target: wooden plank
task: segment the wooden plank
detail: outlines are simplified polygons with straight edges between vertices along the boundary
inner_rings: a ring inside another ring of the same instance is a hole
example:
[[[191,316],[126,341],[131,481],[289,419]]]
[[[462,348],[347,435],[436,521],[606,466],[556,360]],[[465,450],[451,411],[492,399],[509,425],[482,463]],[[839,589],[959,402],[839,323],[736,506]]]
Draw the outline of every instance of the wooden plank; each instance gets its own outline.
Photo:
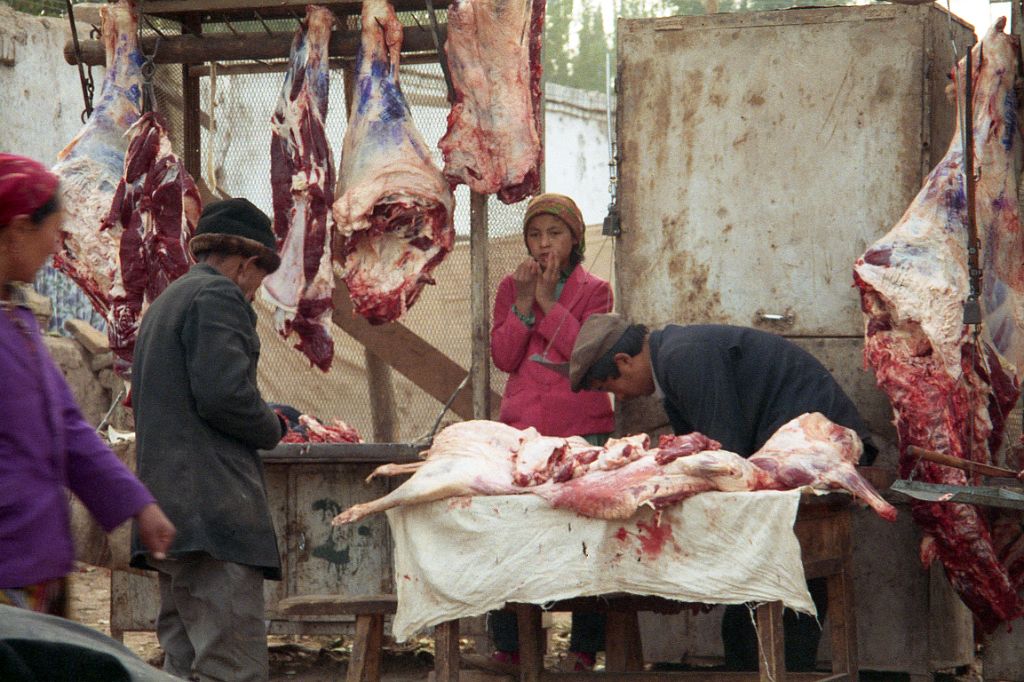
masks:
[[[159,37],[159,45],[153,61],[157,64],[200,64],[208,62],[266,59],[288,59],[293,36],[292,32],[247,32],[200,35],[190,33],[186,35],[144,36],[141,41],[141,50],[152,55]],[[402,48],[403,53],[436,52],[430,28],[405,27]],[[332,33],[328,52],[336,57],[355,55],[361,44],[361,32],[339,30]],[[80,52],[83,63],[92,66],[105,64],[105,50],[102,40],[80,40]],[[64,46],[64,57],[68,64],[77,64],[73,42],[69,41]],[[202,26],[195,17],[188,17],[186,25]],[[442,40],[446,40],[446,25],[441,25],[440,30]]]
[[[400,323],[395,322],[382,325],[373,325],[353,311],[346,284],[340,278],[336,278],[333,298],[334,310],[332,318],[335,324],[380,357],[392,367],[430,395],[442,403],[447,401],[468,372],[425,340]],[[473,419],[472,391],[463,390],[454,398],[451,410],[464,419]],[[501,397],[491,390],[491,400],[497,403]]]
[[[272,450],[259,452],[264,464],[361,464],[406,463],[421,461],[419,453],[422,448],[414,445],[401,443],[281,443]]]
[[[471,233],[470,237],[471,283],[472,355],[472,372],[474,417],[478,419],[490,419],[491,414],[490,385],[490,330],[488,272],[488,199],[486,195],[471,191],[470,215]]]
[[[359,615],[356,621],[356,628],[354,641],[345,682],[380,682],[383,635],[383,616],[379,614]]]
[[[624,610],[612,610],[607,613],[606,630],[606,670],[610,673],[619,673],[643,670],[643,660],[641,647],[638,616],[635,610],[628,609]]]
[[[345,615],[394,614],[397,608],[397,597],[392,594],[380,594],[361,596],[349,596],[337,594],[313,594],[288,597],[279,601],[277,605],[278,612],[283,615],[322,616]]]
[[[459,648],[459,623],[457,619],[439,624],[435,628],[435,676],[436,682],[458,682],[459,678],[460,657]]]
[[[541,682],[565,682],[569,680],[573,682],[608,682],[612,679],[616,682],[669,682],[673,680],[677,682],[688,680],[696,682],[756,682],[759,678],[757,672],[728,672],[695,670],[682,672],[676,671],[652,671],[615,673],[614,677],[606,672],[575,672],[571,673],[553,672],[542,672],[537,679]],[[855,682],[854,678],[847,675],[837,675],[812,672],[810,673],[787,673],[786,678],[788,682]]]
[[[761,682],[785,682],[786,677],[783,622],[783,606],[780,600],[758,605],[756,612],[758,646],[759,652],[759,673]]]

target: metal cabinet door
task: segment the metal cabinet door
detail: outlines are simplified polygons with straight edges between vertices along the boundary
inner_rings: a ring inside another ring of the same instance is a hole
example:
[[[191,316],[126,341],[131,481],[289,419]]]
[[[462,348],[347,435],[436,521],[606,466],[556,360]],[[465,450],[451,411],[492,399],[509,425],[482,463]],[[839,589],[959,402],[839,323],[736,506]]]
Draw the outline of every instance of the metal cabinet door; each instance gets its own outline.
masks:
[[[851,274],[853,261],[900,217],[919,188],[927,155],[931,93],[934,65],[929,61],[931,8],[882,5],[620,21],[618,59],[618,130],[623,228],[615,256],[619,306],[629,317],[652,324],[714,322],[760,327],[794,336],[861,336],[864,326]]]
[[[332,517],[354,504],[371,500],[384,495],[389,491],[389,479],[378,479],[369,485],[363,481],[376,466],[345,464],[305,464],[298,461],[288,464],[267,464],[268,492],[275,515],[285,575],[280,587],[287,595],[328,594],[368,595],[393,591],[391,540],[385,515],[378,514],[342,527],[331,527]],[[283,519],[276,517],[279,512],[285,514]],[[268,608],[272,606],[268,591]]]

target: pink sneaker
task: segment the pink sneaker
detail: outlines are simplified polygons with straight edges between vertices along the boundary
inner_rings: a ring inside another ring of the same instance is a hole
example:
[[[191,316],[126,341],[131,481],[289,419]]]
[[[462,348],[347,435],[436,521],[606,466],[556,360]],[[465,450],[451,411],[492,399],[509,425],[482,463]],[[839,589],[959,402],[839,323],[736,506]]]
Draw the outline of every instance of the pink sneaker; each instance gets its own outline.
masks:
[[[519,666],[520,662],[520,655],[518,651],[512,652],[497,650],[492,655],[492,659],[500,663]]]
[[[572,652],[572,654],[575,658],[574,672],[588,672],[593,670],[596,660],[596,655],[588,652]]]

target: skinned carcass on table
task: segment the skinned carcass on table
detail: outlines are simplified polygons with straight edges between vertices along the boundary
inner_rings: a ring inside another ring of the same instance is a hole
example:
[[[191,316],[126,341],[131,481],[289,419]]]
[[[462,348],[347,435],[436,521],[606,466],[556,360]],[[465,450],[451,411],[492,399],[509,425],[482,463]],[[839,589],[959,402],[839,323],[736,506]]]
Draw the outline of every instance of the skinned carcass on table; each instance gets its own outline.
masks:
[[[165,123],[161,115],[151,112],[143,115],[128,132],[130,139],[122,177],[101,230],[121,234],[111,290],[107,329],[110,347],[115,355],[115,370],[123,375],[130,369],[137,332],[146,307],[173,281],[187,272],[192,261],[187,245],[194,231],[202,209],[200,196],[195,183],[178,157],[173,154]]]
[[[326,8],[311,5],[292,42],[289,65],[275,112],[272,117],[271,180],[273,203],[273,224],[282,261],[279,269],[264,280],[262,288],[264,297],[275,309],[275,327],[286,338],[294,331],[300,339],[296,347],[318,368],[327,372],[333,359],[334,345],[328,330],[332,311],[333,276],[331,238],[333,219],[331,213],[335,184],[335,166],[325,130],[329,90],[328,46],[335,16]]]
[[[59,154],[53,172],[60,177],[65,215],[62,246],[54,258],[54,266],[67,275],[83,290],[96,310],[103,316],[108,315],[121,234],[118,229],[101,230],[122,175],[128,140],[124,134],[139,119],[142,94],[141,54],[137,37],[138,24],[133,2],[121,0],[115,5],[101,6],[102,35],[106,50],[107,68],[98,100],[87,122],[75,137]]]
[[[332,523],[338,525],[353,522],[372,514],[398,506],[467,495],[499,495],[525,493],[528,489],[514,485],[510,456],[527,440],[532,440],[540,437],[535,429],[519,430],[501,423],[483,420],[472,420],[451,425],[436,435],[424,461],[405,464],[388,464],[377,468],[369,478],[413,473],[412,477],[387,495],[369,502],[355,505],[335,517]]]
[[[546,0],[456,0],[448,9],[448,34],[445,50],[456,97],[448,116],[448,130],[438,143],[445,160],[445,175],[453,184],[464,183],[477,193],[496,194],[505,203],[514,203],[539,192],[540,186],[540,167],[543,156],[541,141],[541,48]]]
[[[900,475],[921,481],[958,485],[976,481],[959,469],[921,462],[907,455],[907,447],[915,446],[978,462],[991,463],[1003,437],[1007,415],[1018,398],[1024,361],[1024,242],[1019,221],[1014,156],[1019,147],[1015,82],[1019,66],[1018,38],[1004,33],[1005,19],[1000,19],[973,50],[972,99],[977,224],[982,274],[980,301],[983,321],[977,332],[963,323],[963,306],[970,293],[967,250],[968,228],[963,146],[959,121],[949,148],[899,222],[858,259],[853,270],[866,318],[864,358],[893,405],[900,449]],[[986,632],[1023,614],[1024,606],[1019,596],[1024,566],[1011,570],[1001,559],[1006,539],[995,545],[985,511],[971,505],[913,502],[913,516],[925,533],[920,555],[925,566],[938,556],[950,581]],[[953,75],[959,94],[965,92],[965,65],[962,60]]]
[[[399,87],[398,72],[403,30],[388,0],[364,0],[362,11],[362,48],[357,57],[355,97],[345,135],[333,213],[340,238],[334,250],[356,312],[375,325],[398,319],[417,299],[424,285],[433,282],[430,275],[452,248],[454,241],[453,212],[455,199],[415,125],[407,103]]]
[[[348,523],[395,506],[469,495],[498,495],[532,493],[546,500],[552,507],[571,509],[584,516],[608,519],[629,519],[641,506],[666,507],[700,492],[792,489],[806,486],[821,490],[844,489],[868,503],[884,518],[892,521],[896,513],[858,473],[851,463],[858,460],[862,446],[856,434],[816,413],[791,420],[755,456],[765,461],[749,460],[719,448],[721,444],[698,433],[662,438],[658,448],[646,449],[647,437],[643,434],[616,440],[604,448],[595,448],[579,437],[557,438],[540,436],[532,427],[521,431],[497,422],[473,421],[452,425],[438,433],[423,462],[380,466],[373,475],[414,474],[411,478],[385,497],[352,507],[333,519],[335,524]],[[799,467],[807,469],[802,477],[794,473]],[[767,460],[785,462],[772,468]]]

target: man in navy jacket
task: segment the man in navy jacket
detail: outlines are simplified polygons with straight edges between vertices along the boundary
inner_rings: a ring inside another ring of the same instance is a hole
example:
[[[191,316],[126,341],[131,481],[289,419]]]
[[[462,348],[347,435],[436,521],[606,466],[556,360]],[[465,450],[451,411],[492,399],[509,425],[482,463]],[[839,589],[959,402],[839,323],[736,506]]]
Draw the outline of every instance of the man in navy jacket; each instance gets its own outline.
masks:
[[[747,457],[755,453],[783,424],[804,413],[819,412],[834,422],[855,430],[865,444],[861,464],[870,464],[878,452],[856,407],[824,366],[809,353],[780,336],[759,330],[725,325],[669,325],[653,332],[614,313],[591,316],[581,327],[568,365],[572,390],[609,391],[621,400],[651,394],[659,396],[676,435],[696,431],[722,443],[722,448]],[[757,670],[757,640],[746,607],[730,605],[723,616],[722,632],[727,668],[738,670]],[[813,671],[821,631],[815,619],[787,611],[784,619],[786,664],[790,671]],[[824,579],[809,580],[808,587],[822,621],[828,605]]]

